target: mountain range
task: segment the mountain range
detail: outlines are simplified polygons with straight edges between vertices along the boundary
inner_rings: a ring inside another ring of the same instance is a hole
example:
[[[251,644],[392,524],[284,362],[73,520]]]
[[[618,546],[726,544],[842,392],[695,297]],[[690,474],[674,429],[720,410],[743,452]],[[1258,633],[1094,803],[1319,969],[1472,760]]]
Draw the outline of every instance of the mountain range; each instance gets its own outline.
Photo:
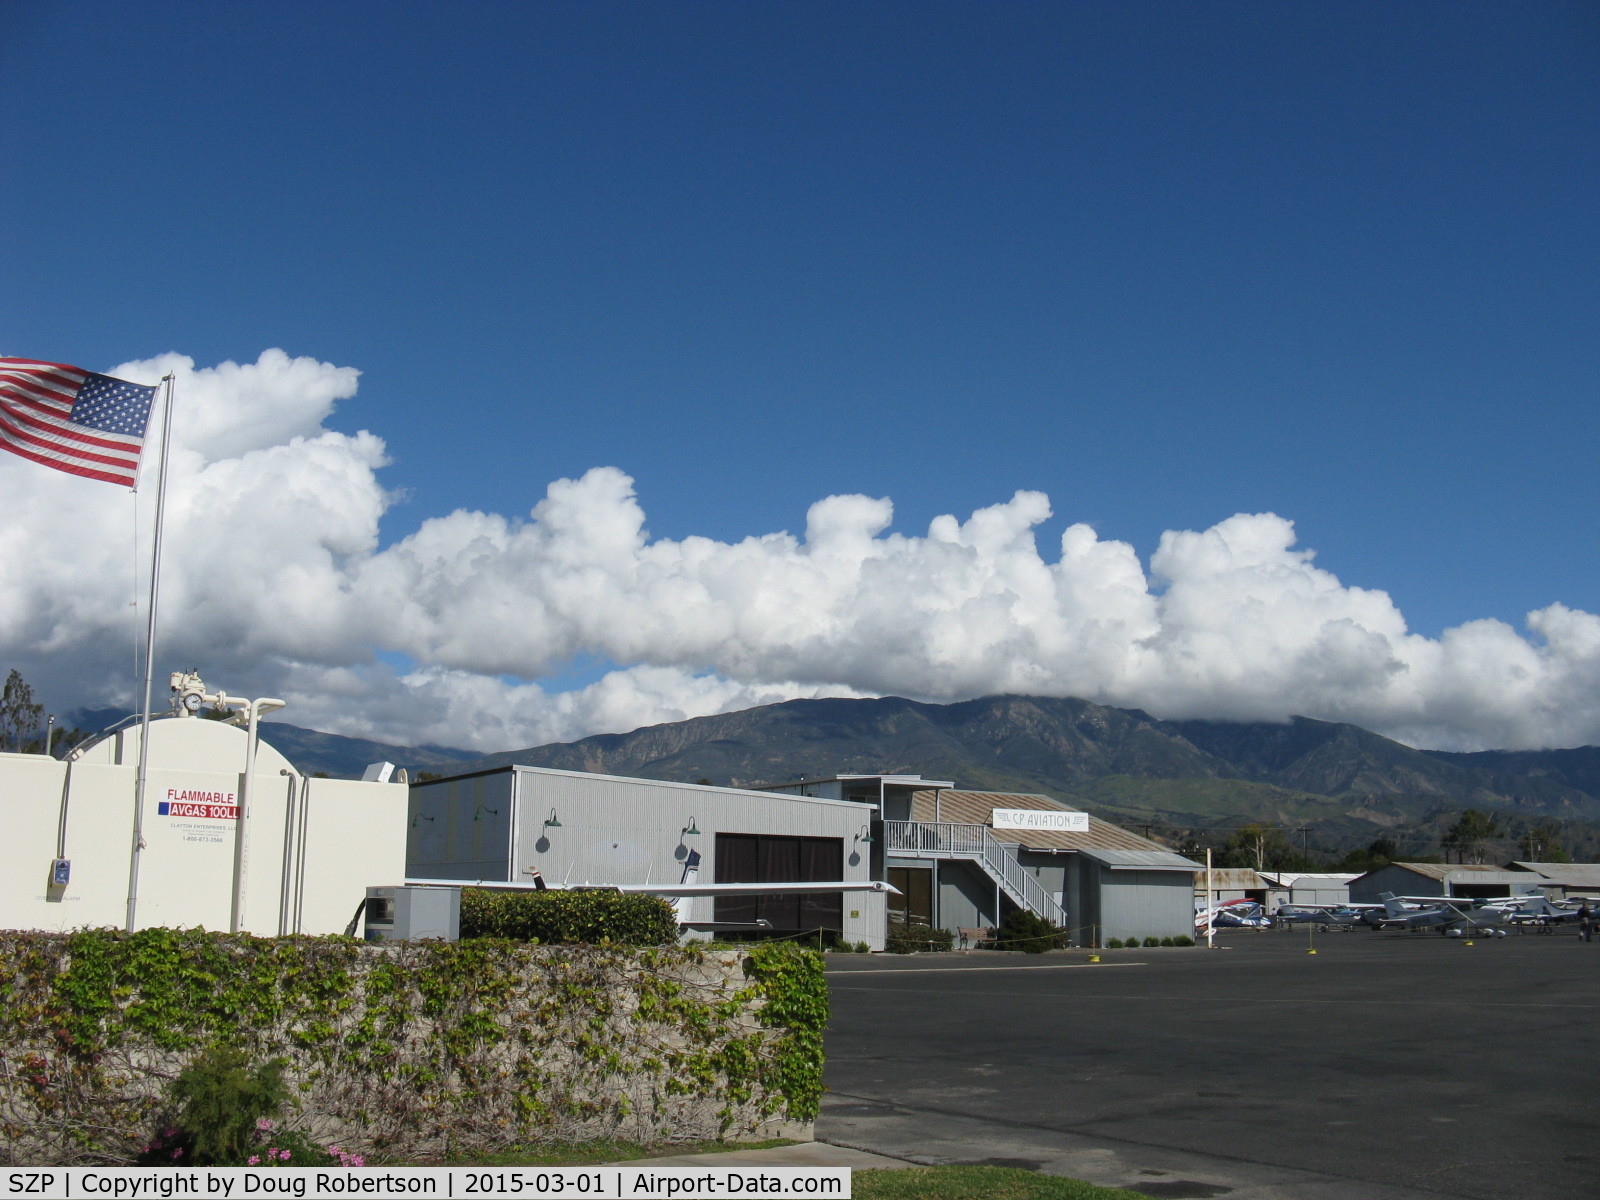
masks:
[[[942,705],[895,698],[803,700],[474,758],[472,766],[525,765],[738,786],[844,773],[917,773],[970,789],[1041,792],[1123,824],[1172,835],[1262,821],[1298,828],[1324,846],[1358,846],[1387,831],[1421,828],[1469,807],[1505,813],[1513,824],[1556,819],[1564,824],[1600,822],[1600,748],[1467,754],[1417,750],[1353,725],[1297,718],[1285,723],[1159,720],[1142,711],[1107,707],[1081,700],[1006,695]]]

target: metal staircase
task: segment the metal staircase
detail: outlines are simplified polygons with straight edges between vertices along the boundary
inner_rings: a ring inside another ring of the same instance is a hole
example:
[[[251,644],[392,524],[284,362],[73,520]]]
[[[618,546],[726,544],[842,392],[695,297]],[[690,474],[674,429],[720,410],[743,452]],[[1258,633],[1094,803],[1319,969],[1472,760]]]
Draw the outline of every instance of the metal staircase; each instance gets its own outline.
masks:
[[[947,858],[972,862],[984,871],[1002,892],[1017,905],[1063,928],[1067,927],[1067,913],[1056,900],[994,837],[986,825],[940,822],[884,821],[885,853],[891,857]]]

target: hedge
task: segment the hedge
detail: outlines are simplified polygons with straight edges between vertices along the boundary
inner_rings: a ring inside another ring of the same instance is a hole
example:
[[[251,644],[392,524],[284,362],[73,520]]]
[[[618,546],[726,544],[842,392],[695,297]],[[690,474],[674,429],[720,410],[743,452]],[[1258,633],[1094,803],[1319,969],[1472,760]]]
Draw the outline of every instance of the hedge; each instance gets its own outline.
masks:
[[[551,945],[565,944],[672,945],[678,940],[678,922],[672,906],[659,897],[603,891],[517,891],[482,888],[464,888],[461,895],[460,934],[461,938],[500,938]]]

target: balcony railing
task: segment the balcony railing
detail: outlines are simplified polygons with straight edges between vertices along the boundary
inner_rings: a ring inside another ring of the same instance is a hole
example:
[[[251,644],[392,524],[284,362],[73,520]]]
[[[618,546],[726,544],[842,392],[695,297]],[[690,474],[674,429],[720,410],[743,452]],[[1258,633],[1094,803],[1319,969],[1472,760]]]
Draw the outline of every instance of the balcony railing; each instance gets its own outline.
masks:
[[[1066,927],[1066,912],[1053,896],[995,839],[986,825],[940,822],[884,821],[885,851],[891,854],[957,858],[976,862],[999,884],[1013,902],[1058,925]]]

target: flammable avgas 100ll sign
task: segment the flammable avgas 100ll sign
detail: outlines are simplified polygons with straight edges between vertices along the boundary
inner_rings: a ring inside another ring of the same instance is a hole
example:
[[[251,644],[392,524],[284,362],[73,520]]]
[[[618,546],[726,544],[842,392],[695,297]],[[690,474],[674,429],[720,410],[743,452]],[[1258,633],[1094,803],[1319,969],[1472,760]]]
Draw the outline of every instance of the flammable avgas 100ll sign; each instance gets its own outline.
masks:
[[[158,802],[158,813],[162,816],[224,820],[236,820],[238,813],[235,793],[231,792],[194,789],[167,788],[163,799]]]

